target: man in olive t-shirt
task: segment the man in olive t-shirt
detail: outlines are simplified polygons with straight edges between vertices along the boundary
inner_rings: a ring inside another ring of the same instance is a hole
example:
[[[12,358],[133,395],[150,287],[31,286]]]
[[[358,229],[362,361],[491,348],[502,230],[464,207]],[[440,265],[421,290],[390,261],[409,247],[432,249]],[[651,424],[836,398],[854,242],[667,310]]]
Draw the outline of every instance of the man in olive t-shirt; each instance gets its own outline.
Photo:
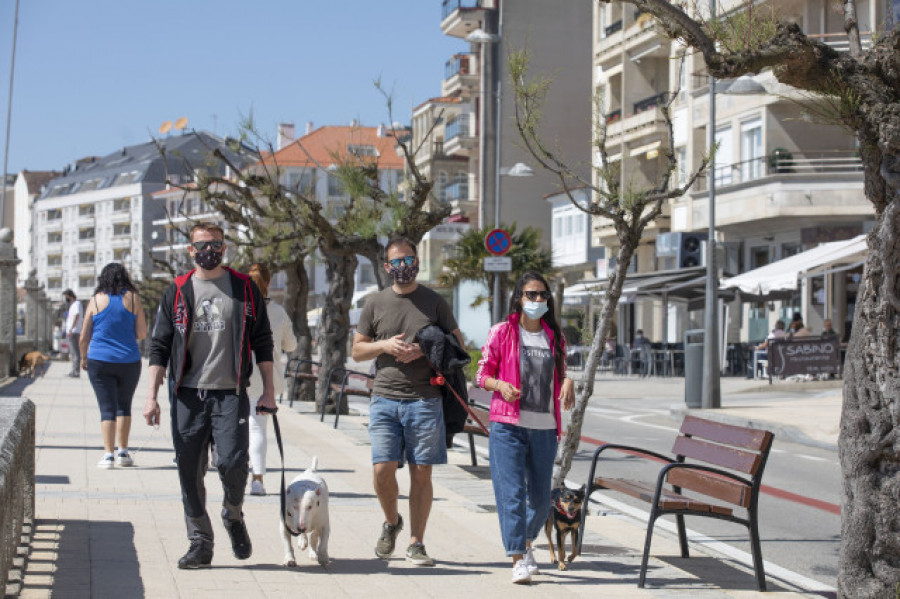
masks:
[[[362,312],[354,341],[352,356],[355,361],[376,360],[377,369],[370,409],[369,431],[371,440],[375,490],[386,518],[374,553],[384,560],[393,553],[396,538],[403,525],[397,506],[398,494],[396,471],[403,459],[410,464],[410,542],[406,556],[413,565],[432,566],[434,561],[427,555],[422,541],[433,497],[431,478],[432,465],[447,463],[441,391],[429,383],[433,372],[415,340],[417,332],[426,326],[434,324],[454,333],[463,346],[462,337],[449,305],[438,293],[417,284],[418,262],[414,243],[406,238],[390,240],[386,249],[387,261],[384,266],[394,281],[393,285],[368,298]]]

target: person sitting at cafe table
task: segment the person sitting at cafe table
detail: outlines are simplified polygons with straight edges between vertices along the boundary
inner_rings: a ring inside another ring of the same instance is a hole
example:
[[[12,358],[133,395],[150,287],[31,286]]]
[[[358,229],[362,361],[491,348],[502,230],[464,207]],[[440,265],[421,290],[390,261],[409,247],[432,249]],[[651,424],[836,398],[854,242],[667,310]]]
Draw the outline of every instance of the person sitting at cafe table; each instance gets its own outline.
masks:
[[[775,328],[771,332],[767,338],[761,344],[756,347],[757,350],[766,350],[768,346],[769,341],[773,339],[779,339],[785,337],[785,324],[783,320],[778,320],[775,325]]]
[[[788,339],[808,337],[812,334],[811,330],[806,328],[802,320],[796,320],[791,323],[788,333],[786,335]]]
[[[824,329],[820,336],[823,340],[836,341],[838,338],[838,334],[833,328],[831,319],[824,319]]]

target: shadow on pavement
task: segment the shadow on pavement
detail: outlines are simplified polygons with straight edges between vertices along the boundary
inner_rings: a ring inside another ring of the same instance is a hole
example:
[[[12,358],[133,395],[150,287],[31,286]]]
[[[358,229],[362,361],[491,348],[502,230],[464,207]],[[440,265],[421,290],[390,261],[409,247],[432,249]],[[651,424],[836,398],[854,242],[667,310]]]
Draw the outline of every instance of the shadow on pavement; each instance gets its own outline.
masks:
[[[113,597],[143,597],[145,592],[134,543],[134,529],[131,523],[103,521],[64,520],[60,521],[38,520],[35,532],[32,563],[53,563],[55,567],[51,577],[35,583],[26,582],[22,591],[26,593],[28,589],[50,589],[50,596]],[[47,552],[53,544],[53,537],[57,537],[54,559],[49,559]]]

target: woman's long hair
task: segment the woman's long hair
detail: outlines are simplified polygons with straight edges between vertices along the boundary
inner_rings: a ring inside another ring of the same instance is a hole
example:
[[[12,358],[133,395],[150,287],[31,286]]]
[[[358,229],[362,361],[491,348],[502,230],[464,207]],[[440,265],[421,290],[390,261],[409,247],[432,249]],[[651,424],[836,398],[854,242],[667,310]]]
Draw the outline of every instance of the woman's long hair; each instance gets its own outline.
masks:
[[[137,294],[137,290],[132,282],[125,267],[121,263],[113,262],[106,265],[102,270],[98,278],[96,288],[93,294],[102,293],[109,295],[123,295],[127,290]]]
[[[551,292],[547,300],[548,310],[541,319],[550,327],[554,337],[554,359],[557,378],[561,380],[564,371],[565,357],[562,350],[562,333],[556,315],[555,300]],[[521,317],[523,306],[523,288],[529,281],[537,281],[543,284],[546,290],[550,293],[550,287],[546,279],[540,274],[532,270],[523,274],[517,282],[512,293],[509,306],[509,313],[516,313]]]
[[[249,270],[249,275],[260,290],[261,294],[264,298],[268,298],[268,289],[272,277],[271,272],[267,265],[262,263],[254,263]]]

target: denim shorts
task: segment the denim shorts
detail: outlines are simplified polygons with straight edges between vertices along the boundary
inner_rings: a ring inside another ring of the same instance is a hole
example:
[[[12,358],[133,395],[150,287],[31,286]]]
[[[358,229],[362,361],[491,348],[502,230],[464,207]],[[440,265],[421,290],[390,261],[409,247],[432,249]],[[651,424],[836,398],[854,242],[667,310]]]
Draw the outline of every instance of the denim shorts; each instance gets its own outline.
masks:
[[[444,421],[441,398],[426,398],[415,400],[397,400],[374,395],[370,401],[369,431],[372,448],[372,464],[395,461],[421,465],[446,464],[447,458]]]

